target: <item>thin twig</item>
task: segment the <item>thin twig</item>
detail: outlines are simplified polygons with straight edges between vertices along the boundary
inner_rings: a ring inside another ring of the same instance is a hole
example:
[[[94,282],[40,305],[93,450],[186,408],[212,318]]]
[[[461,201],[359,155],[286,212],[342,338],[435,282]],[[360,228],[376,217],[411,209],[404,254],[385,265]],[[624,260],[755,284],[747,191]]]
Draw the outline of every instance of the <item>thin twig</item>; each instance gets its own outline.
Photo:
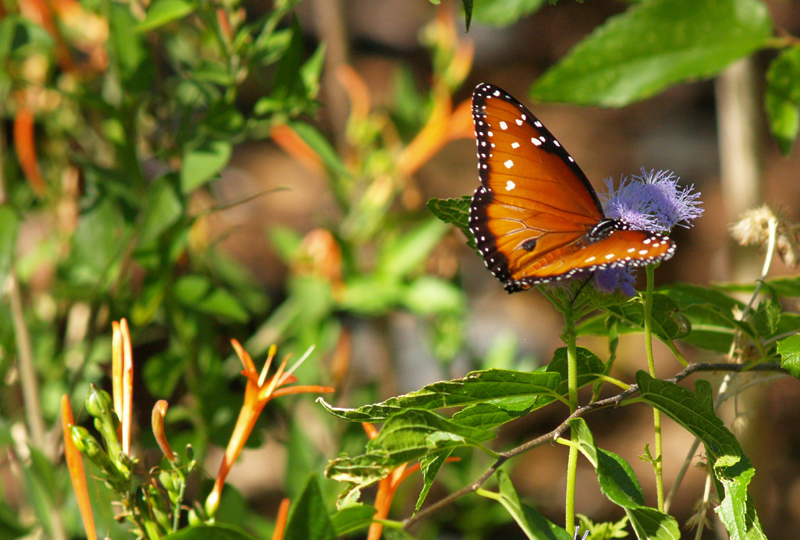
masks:
[[[617,406],[633,395],[639,392],[638,385],[633,384],[626,390],[616,395],[579,408],[553,430],[532,440],[500,454],[497,460],[478,478],[473,482],[425,508],[403,521],[403,529],[407,528],[465,495],[476,491],[509,459],[562,436],[567,429],[570,420],[581,417],[598,410]],[[674,376],[666,381],[676,383],[697,372],[725,371],[732,372],[742,372],[746,367],[741,364],[715,363],[716,364],[692,363]],[[766,363],[748,368],[747,372],[762,371],[785,371],[779,364],[771,363]]]

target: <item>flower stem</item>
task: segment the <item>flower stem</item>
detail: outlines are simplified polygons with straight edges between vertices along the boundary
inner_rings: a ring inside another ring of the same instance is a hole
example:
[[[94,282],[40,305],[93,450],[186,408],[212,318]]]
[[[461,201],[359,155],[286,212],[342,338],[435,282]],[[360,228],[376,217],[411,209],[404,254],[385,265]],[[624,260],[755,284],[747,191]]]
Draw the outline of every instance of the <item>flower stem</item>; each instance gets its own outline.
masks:
[[[656,377],[652,343],[652,315],[654,280],[654,265],[646,265],[646,288],[644,302],[644,331],[646,355],[650,377]],[[653,408],[654,422],[655,454],[653,464],[655,475],[657,496],[658,510],[664,513],[664,495],[663,472],[662,447],[661,417],[659,409]]]
[[[573,307],[571,303],[565,302],[562,311],[565,323],[565,327],[562,337],[567,346],[568,384],[568,397],[570,413],[574,412],[578,406],[578,385],[576,333]],[[565,527],[567,531],[574,530],[575,514],[575,496],[578,450],[577,444],[570,446],[568,458],[565,512]],[[575,442],[576,434],[571,432],[571,439]]]

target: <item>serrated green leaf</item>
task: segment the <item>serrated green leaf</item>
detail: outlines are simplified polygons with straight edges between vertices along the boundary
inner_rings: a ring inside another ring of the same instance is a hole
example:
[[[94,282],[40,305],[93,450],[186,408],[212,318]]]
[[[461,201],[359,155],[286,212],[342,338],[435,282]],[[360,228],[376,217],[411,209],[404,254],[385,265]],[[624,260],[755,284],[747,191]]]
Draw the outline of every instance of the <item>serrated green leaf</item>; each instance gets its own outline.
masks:
[[[601,375],[605,372],[605,366],[601,360],[591,351],[582,347],[577,347],[576,366],[578,375],[577,380],[579,388],[592,383]],[[568,391],[567,387],[568,379],[567,373],[568,369],[567,352],[567,347],[561,347],[554,352],[553,359],[545,370],[550,373],[558,373],[561,377],[561,384],[558,390],[559,394],[566,395]]]
[[[384,452],[388,454],[391,465],[396,466],[436,451],[463,446],[475,446],[496,436],[493,432],[473,427],[461,425],[429,410],[417,410],[411,409],[392,416],[384,424],[377,437],[369,441],[366,447],[368,452]]]
[[[504,27],[517,22],[524,17],[532,14],[540,9],[546,2],[546,0],[495,0],[489,1],[485,0],[478,3],[473,12],[475,22],[485,25],[496,27]]]
[[[603,449],[596,448],[592,434],[582,418],[577,418],[569,421],[573,436],[572,440],[578,442],[580,450],[595,467],[599,484],[602,492],[611,501],[624,508],[639,538],[645,539],[679,540],[680,536],[678,524],[674,518],[655,509],[644,506],[644,497],[639,483],[630,465],[618,455]]]
[[[620,107],[656,94],[676,83],[713,76],[738,59],[743,58],[766,46],[773,32],[768,8],[760,0],[653,0],[634,4],[624,13],[609,19],[582,42],[562,61],[536,81],[530,92],[532,99],[612,107]]]
[[[283,537],[284,540],[335,540],[336,534],[329,518],[316,474],[310,474],[304,488],[297,502],[291,507]]]
[[[195,10],[195,5],[185,0],[155,0],[148,9],[145,18],[136,28],[137,33],[147,32],[189,15]]]
[[[184,157],[180,171],[180,177],[181,191],[185,194],[191,193],[214,179],[229,162],[232,154],[232,146],[228,141],[214,140],[198,148],[189,151]]]
[[[420,458],[420,470],[423,477],[423,486],[417,500],[414,511],[415,513],[419,511],[426,498],[438,472],[452,452],[452,449],[447,449],[442,451],[429,454]]]
[[[640,507],[635,508],[626,508],[626,513],[639,539],[656,540],[680,540],[681,536],[678,524],[674,517],[668,515],[660,512],[656,508]]]
[[[725,426],[716,414],[708,409],[706,404],[698,400],[691,391],[676,384],[666,381],[654,379],[644,372],[638,371],[636,377],[643,400],[660,410],[672,418],[705,444],[707,453],[712,462],[723,456],[740,456],[746,459],[738,442],[735,437]],[[705,380],[696,384],[708,384]]]
[[[391,416],[407,409],[424,409],[429,410],[478,404],[490,404],[504,411],[526,411],[540,402],[548,403],[554,400],[561,378],[557,373],[533,372],[534,373],[494,369],[471,372],[464,378],[434,383],[414,392],[391,398],[378,404],[362,406],[356,409],[336,408],[329,405],[322,399],[317,399],[332,415],[355,422],[382,422]]]
[[[354,484],[353,489],[360,489],[376,482],[387,475],[391,470],[410,461],[418,459],[430,454],[439,454],[451,449],[466,446],[476,446],[485,441],[494,437],[494,433],[486,430],[460,425],[430,411],[412,409],[404,411],[391,417],[386,421],[377,437],[369,441],[364,454],[352,457],[342,456],[330,462],[325,473],[330,478]]]
[[[773,299],[768,299],[758,304],[752,316],[752,323],[756,333],[759,337],[767,338],[774,335],[778,327],[782,312],[782,308],[779,302]]]
[[[777,142],[782,153],[788,156],[800,128],[800,46],[795,45],[784,50],[771,62],[767,73],[767,86],[764,103],[768,118],[770,129]]]
[[[715,476],[724,488],[724,497],[717,510],[732,538],[744,540],[749,539],[764,538],[752,501],[747,492],[747,487],[754,473],[754,469],[734,436],[708,406],[707,397],[711,388],[705,388],[696,392],[704,397],[702,401],[698,400],[692,392],[671,382],[654,379],[641,370],[636,377],[643,399],[672,418],[704,443],[709,461],[712,465]],[[695,385],[709,386],[708,381],[700,380]]]
[[[778,341],[777,346],[778,353],[781,357],[781,366],[789,371],[792,376],[796,378],[800,378],[800,335],[794,335]]]
[[[431,199],[426,203],[426,207],[439,219],[446,223],[452,224],[458,227],[466,237],[468,246],[477,252],[477,249],[474,237],[469,229],[469,211],[472,198],[469,196],[462,196],[461,198],[445,199]]]
[[[652,313],[653,332],[660,340],[667,341],[688,337],[687,330],[683,322],[677,317],[678,311],[678,305],[670,298],[659,293],[654,293]],[[639,301],[632,301],[624,304],[608,306],[606,310],[616,316],[620,321],[634,328],[643,330],[644,322],[644,304]]]
[[[572,536],[564,529],[555,525],[529,506],[522,503],[510,478],[504,470],[500,469],[496,474],[498,482],[499,493],[491,497],[499,502],[506,509],[528,538],[532,540],[572,540]]]

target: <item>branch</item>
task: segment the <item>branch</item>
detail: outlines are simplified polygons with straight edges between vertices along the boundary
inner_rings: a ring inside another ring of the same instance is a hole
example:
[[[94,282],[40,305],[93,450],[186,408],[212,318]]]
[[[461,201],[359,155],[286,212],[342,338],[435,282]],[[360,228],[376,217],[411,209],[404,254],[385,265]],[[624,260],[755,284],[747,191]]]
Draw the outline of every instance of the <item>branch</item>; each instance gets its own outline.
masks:
[[[626,399],[639,392],[638,385],[633,384],[626,390],[614,396],[578,408],[557,427],[553,430],[521,445],[500,454],[498,459],[477,479],[473,482],[425,508],[403,521],[403,528],[406,529],[422,519],[440,510],[462,496],[476,491],[509,459],[539,446],[547,442],[559,439],[568,428],[568,422],[573,419],[584,416],[592,412],[610,407],[616,407]],[[772,363],[766,363],[753,366],[741,364],[717,363],[692,363],[674,376],[665,381],[676,383],[697,372],[744,372],[788,372],[778,364]]]

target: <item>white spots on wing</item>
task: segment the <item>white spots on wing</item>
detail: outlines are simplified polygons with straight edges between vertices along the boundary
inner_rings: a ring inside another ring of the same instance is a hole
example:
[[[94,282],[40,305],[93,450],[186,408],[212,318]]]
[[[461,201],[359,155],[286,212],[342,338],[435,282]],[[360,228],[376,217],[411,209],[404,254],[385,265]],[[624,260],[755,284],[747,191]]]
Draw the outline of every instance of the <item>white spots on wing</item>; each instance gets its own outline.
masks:
[[[546,137],[543,135],[542,134],[539,138],[539,140],[543,143],[547,142],[546,141]]]
[[[587,258],[585,262],[588,263],[590,263],[597,259],[595,258],[597,257],[594,256]]]
[[[513,160],[509,159],[508,160],[504,162],[505,167],[509,169],[514,165],[514,164]]]
[[[638,254],[643,256],[648,254],[648,250],[644,249],[638,251]]]
[[[494,133],[491,131],[487,131],[487,136],[489,137],[493,137]]]
[[[634,247],[632,247],[627,250],[628,253],[632,253],[636,251],[636,248]]]
[[[519,142],[516,142],[516,141],[511,144],[512,148],[516,149],[520,147],[520,146]]]
[[[507,130],[508,126],[506,122],[505,121],[501,121],[500,120],[499,125],[503,130]]]
[[[522,126],[523,124],[523,119],[519,118],[521,119],[516,119],[515,121],[518,126]]]
[[[576,161],[570,156],[567,156],[568,160],[573,163]]]
[[[650,238],[648,238],[643,241],[643,242],[645,245],[649,245],[652,241],[652,239]]]
[[[542,123],[539,121],[537,119],[534,123],[534,125],[538,128],[539,128],[543,127]]]
[[[553,143],[556,147],[560,147],[561,146],[559,142],[557,140],[553,139]]]
[[[538,139],[534,137],[532,139],[531,137],[531,141],[536,147],[541,146],[542,142]]]
[[[610,259],[614,258],[614,254],[612,253],[608,253],[610,254],[605,255],[605,259],[608,260],[612,260]]]
[[[512,180],[508,180],[506,184],[506,191],[512,191],[516,186],[516,185]]]
[[[496,91],[492,94],[496,97],[499,97],[500,95],[500,91],[498,90],[494,90]]]

